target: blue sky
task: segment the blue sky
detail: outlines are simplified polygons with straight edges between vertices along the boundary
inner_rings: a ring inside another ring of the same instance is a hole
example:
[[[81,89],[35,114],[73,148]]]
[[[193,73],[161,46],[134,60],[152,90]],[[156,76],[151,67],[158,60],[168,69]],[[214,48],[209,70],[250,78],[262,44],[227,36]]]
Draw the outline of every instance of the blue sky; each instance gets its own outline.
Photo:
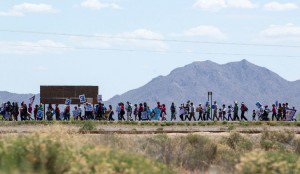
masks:
[[[39,85],[99,85],[101,93],[105,99],[141,86],[157,76],[166,75],[175,68],[197,61],[210,60],[220,63],[224,63],[246,59],[255,64],[266,67],[277,73],[288,80],[300,80],[300,47],[286,47],[290,46],[300,46],[300,0],[273,1],[269,0],[166,0],[162,1],[144,0],[66,0],[62,1],[54,0],[49,1],[43,0],[36,1],[32,0],[23,1],[19,0],[0,0],[0,54],[1,70],[0,77],[1,81],[0,90],[21,93],[39,93]],[[284,45],[279,47],[214,44],[171,42],[165,40],[194,41],[220,43],[240,43],[264,45]],[[69,35],[37,34],[28,33],[27,31],[49,33],[60,33],[95,36],[99,37],[88,37]],[[25,31],[27,32],[7,32],[9,31]],[[209,54],[211,53],[225,53],[223,54]],[[272,57],[266,55],[277,55]]]

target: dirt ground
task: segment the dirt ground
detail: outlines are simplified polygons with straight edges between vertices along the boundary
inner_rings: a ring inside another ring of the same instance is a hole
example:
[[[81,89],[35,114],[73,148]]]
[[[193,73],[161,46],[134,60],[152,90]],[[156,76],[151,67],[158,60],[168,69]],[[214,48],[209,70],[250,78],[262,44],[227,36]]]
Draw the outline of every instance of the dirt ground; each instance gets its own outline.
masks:
[[[241,127],[237,127],[233,129],[226,126],[164,126],[166,127],[158,126],[151,126],[129,125],[98,125],[94,130],[90,131],[80,131],[81,126],[75,125],[15,125],[13,126],[0,126],[0,134],[23,134],[42,133],[46,133],[52,130],[57,129],[61,129],[69,133],[79,134],[77,133],[86,134],[110,134],[133,135],[144,135],[160,134],[164,133],[172,136],[181,135],[186,135],[191,133],[195,134],[215,136],[216,137],[229,135],[229,133],[233,131],[253,136],[260,133],[265,130],[272,131],[281,131],[283,130],[295,132],[296,136],[300,136],[300,127],[294,126],[257,126]]]

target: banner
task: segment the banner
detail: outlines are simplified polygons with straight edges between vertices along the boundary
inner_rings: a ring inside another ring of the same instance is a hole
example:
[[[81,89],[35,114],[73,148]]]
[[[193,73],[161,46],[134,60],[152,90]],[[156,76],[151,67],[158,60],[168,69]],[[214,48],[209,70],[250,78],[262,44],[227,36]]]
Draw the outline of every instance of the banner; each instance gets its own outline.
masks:
[[[295,118],[295,117],[297,110],[291,109],[286,109],[286,117],[287,121],[292,121],[297,118]]]
[[[29,103],[32,105],[34,103],[35,99],[35,95],[30,98],[29,99]]]
[[[79,95],[80,104],[81,103],[85,103],[86,102],[86,98],[84,94],[83,95]]]
[[[66,99],[65,102],[66,105],[70,105],[71,103],[71,99]]]
[[[261,108],[262,106],[262,104],[258,101],[256,104],[257,108]]]
[[[97,98],[98,103],[102,103],[102,95],[98,95]]]

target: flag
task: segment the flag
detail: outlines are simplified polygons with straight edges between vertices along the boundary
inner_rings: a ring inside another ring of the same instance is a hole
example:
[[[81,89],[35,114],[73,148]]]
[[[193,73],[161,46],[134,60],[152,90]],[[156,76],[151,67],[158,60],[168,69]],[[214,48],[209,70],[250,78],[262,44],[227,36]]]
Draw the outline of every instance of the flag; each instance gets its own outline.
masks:
[[[256,103],[257,108],[261,108],[262,106],[262,105],[258,100]]]
[[[35,95],[30,98],[29,99],[29,103],[32,105],[33,104],[35,99]]]

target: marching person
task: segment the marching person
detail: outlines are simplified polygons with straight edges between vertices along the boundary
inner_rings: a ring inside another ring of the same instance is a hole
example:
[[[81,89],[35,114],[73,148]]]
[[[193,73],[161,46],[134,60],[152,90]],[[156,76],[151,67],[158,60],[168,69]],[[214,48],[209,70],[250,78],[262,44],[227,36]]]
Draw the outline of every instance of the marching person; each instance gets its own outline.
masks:
[[[53,109],[51,105],[48,107],[47,113],[46,111],[47,120],[49,121],[53,121]]]
[[[231,105],[228,106],[227,114],[228,122],[229,120],[233,121],[232,114],[233,109]]]
[[[38,108],[37,120],[41,121],[42,119],[43,121],[44,115],[44,108],[42,102]]]
[[[276,120],[274,119],[278,120],[277,115],[277,109],[275,104],[273,104],[272,107],[272,121]]]
[[[134,113],[133,111],[135,121],[139,120],[138,119],[138,111],[139,113],[138,109],[138,105],[136,104],[134,104]]]
[[[132,117],[132,106],[130,102],[128,100],[127,102],[126,105],[127,103],[126,107],[127,117],[127,121],[132,121],[133,120]]]
[[[167,115],[166,112],[166,108],[165,104],[162,104],[161,109],[161,119],[162,121],[166,121],[167,120],[166,115]]]
[[[109,115],[108,120],[110,121],[114,121],[113,117],[114,113],[112,106],[113,105],[109,105],[109,110],[108,108]]]
[[[214,104],[212,105],[213,113],[213,121],[214,121],[216,120],[214,119],[219,120],[218,113],[218,108],[217,101],[214,101]]]
[[[60,112],[59,106],[57,103],[55,106],[55,117],[57,121],[61,120],[60,115],[61,117]]]
[[[253,110],[252,117],[252,121],[256,121],[256,110]]]
[[[27,120],[28,109],[26,104],[23,102],[22,101],[20,111],[21,121],[23,121]]]
[[[184,104],[181,104],[179,112],[179,116],[182,122],[183,120],[184,122],[184,115],[185,113]]]
[[[236,121],[236,120],[240,121],[240,119],[238,115],[239,109],[238,103],[236,100],[233,110],[234,116],[233,120]]]
[[[87,120],[93,120],[94,119],[93,116],[93,107],[90,103],[86,103],[85,108],[85,116]]]
[[[199,105],[196,110],[199,114],[198,121],[201,121],[199,120],[204,121],[205,121],[203,117],[203,109],[202,104],[199,104]]]
[[[171,116],[171,121],[175,120],[176,122],[176,107],[174,103],[172,103],[170,108]]]
[[[70,105],[66,105],[64,110],[63,117],[64,115],[64,120],[69,121],[70,119]]]
[[[279,103],[277,110],[278,115],[277,116],[277,121],[282,120],[283,116],[283,108],[281,103]]]
[[[227,112],[225,111],[227,111],[226,106],[224,103],[222,106],[222,113],[223,121],[225,121],[225,120],[229,121],[229,117],[227,120],[226,116]]]
[[[120,103],[120,121],[124,121],[122,120],[126,121],[125,116],[124,118],[125,112],[125,107],[123,103]]]
[[[196,121],[195,114],[195,108],[193,103],[191,103],[190,106],[190,120],[189,118],[190,122],[193,118],[194,121]]]
[[[80,112],[77,106],[75,106],[73,112],[72,110],[74,120],[79,120],[80,118]]]
[[[39,106],[37,105],[35,105],[34,109],[33,113],[34,111],[34,120],[37,120],[38,114],[38,110]]]
[[[248,109],[244,102],[241,103],[241,109],[240,107],[241,111],[241,122],[243,120],[248,121],[248,120],[245,116],[245,112],[249,111],[248,110]]]
[[[12,114],[15,121],[18,121],[19,111],[19,107],[17,102],[15,102],[14,104],[13,102]]]

